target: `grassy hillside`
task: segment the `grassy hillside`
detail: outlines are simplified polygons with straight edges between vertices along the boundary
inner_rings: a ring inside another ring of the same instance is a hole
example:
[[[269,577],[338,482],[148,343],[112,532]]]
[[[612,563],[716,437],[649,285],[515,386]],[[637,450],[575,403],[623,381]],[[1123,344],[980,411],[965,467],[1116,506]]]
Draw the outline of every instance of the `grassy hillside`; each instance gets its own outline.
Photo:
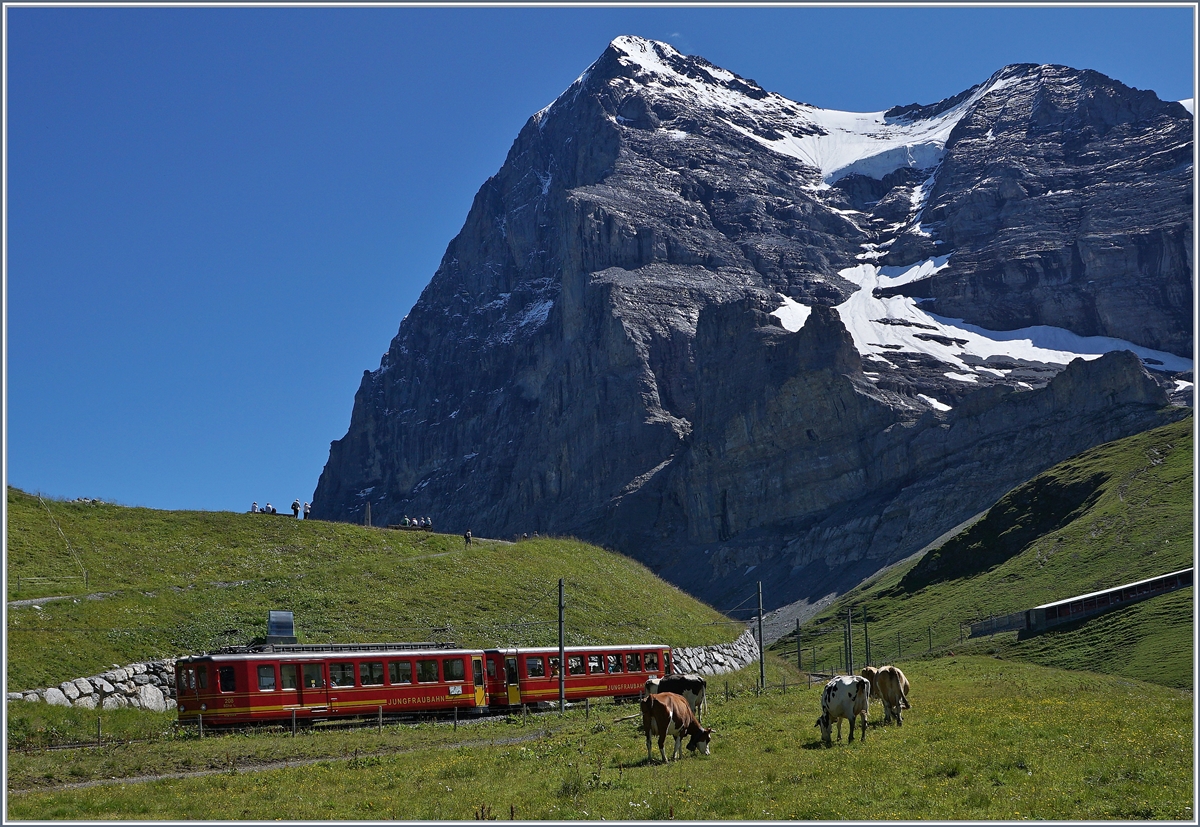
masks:
[[[902,727],[882,726],[880,706],[873,703],[866,740],[821,747],[815,722],[822,685],[798,683],[792,670],[785,693],[779,685],[787,670],[777,662],[768,663],[769,691],[756,694],[757,667],[711,680],[707,724],[715,729],[710,756],[689,755],[670,765],[647,761],[645,741],[628,707],[597,703],[589,709],[460,725],[388,726],[348,732],[306,732],[296,737],[266,731],[202,739],[180,735],[159,741],[64,752],[9,753],[7,778],[9,819],[176,821],[183,818],[274,820],[461,820],[485,817],[526,820],[902,820],[1194,820],[1192,701],[1190,693],[1111,676],[1083,675],[984,657],[956,657],[914,662],[908,669],[912,704]],[[63,785],[83,782],[100,784],[74,790]],[[62,719],[84,710],[56,710]]]
[[[188,653],[251,640],[264,634],[268,609],[292,610],[303,642],[358,642],[444,639],[468,646],[557,643],[557,580],[566,578],[566,628],[569,643],[661,640],[677,647],[731,641],[740,630],[716,612],[664,582],[629,558],[574,540],[549,538],[511,543],[483,540],[466,547],[461,537],[228,512],[183,512],[45,500],[8,488],[8,601],[47,595],[71,595],[72,599],[9,607],[7,634],[9,688],[47,686],[133,660]],[[18,578],[65,578],[54,581],[23,581],[17,594]]]
[[[961,624],[1177,570],[1193,565],[1193,418],[1094,448],[1065,462],[1010,492],[971,528],[916,561],[895,568],[837,600],[801,631],[806,656],[833,665],[839,661],[842,644],[841,625],[848,607],[853,607],[855,660],[861,663],[865,646],[862,624],[864,608],[876,663],[928,653],[987,651],[1040,663],[1141,678],[1176,687],[1192,687],[1192,588],[1045,634],[1018,641],[1015,632],[960,644]],[[795,653],[794,634],[775,648]]]

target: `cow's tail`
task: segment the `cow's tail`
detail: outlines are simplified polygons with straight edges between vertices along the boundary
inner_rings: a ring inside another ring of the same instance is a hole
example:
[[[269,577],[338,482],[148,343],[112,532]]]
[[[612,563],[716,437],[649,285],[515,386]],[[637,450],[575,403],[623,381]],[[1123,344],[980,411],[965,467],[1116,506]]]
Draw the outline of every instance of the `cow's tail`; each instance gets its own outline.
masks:
[[[912,709],[906,695],[902,694],[900,698],[900,707],[903,709]]]

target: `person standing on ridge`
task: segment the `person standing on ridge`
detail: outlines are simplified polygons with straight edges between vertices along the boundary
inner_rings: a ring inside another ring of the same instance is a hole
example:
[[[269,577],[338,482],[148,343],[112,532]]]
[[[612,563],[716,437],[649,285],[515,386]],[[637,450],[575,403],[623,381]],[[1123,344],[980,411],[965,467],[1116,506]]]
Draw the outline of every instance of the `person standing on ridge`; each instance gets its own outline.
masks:
[[[310,517],[311,505],[308,501],[303,504],[303,519],[308,520]]]
[[[299,518],[300,510],[301,506],[300,502],[298,498],[295,498],[291,506],[293,512],[294,518]]]
[[[465,545],[470,545],[472,541],[472,534],[469,528],[464,535]]]

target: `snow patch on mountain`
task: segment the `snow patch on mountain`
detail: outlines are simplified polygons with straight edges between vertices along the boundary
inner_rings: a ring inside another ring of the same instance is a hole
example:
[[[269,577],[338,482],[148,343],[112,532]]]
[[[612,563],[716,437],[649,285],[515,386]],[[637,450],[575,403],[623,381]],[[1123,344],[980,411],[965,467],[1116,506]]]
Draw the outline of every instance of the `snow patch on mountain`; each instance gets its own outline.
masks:
[[[945,374],[950,378],[965,381],[982,369],[968,364],[963,357],[972,356],[982,359],[997,356],[1032,362],[1065,365],[1077,358],[1094,359],[1110,351],[1129,350],[1142,358],[1148,368],[1167,371],[1189,371],[1193,369],[1193,360],[1143,347],[1116,338],[1080,336],[1062,328],[1038,326],[1008,331],[993,331],[955,319],[938,316],[918,307],[917,300],[906,296],[876,297],[874,289],[904,284],[924,278],[949,266],[949,256],[924,261],[909,267],[882,267],[872,264],[863,264],[843,270],[838,274],[860,287],[851,297],[835,308],[851,335],[860,354],[882,362],[885,354],[907,351],[927,354],[955,368],[955,375]]]
[[[947,139],[956,124],[983,96],[1011,84],[1016,78],[1000,71],[964,100],[934,117],[913,119],[902,116],[887,116],[885,111],[861,113],[822,109],[770,93],[728,71],[693,58],[686,58],[668,44],[631,36],[615,38],[610,45],[621,53],[620,63],[636,68],[638,79],[650,94],[669,97],[701,109],[716,110],[724,124],[776,152],[793,157],[821,173],[820,190],[851,173],[880,178],[899,168],[933,169],[942,159]],[[679,69],[688,66],[687,74]]]
[[[790,332],[796,332],[802,328],[811,313],[811,308],[783,294],[778,294],[784,304],[769,315],[779,318],[784,329]]]

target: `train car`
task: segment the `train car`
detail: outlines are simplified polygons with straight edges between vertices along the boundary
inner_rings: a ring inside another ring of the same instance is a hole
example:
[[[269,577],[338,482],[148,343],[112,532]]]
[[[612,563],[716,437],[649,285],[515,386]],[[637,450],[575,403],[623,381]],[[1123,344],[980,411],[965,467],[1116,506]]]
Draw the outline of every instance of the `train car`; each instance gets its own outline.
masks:
[[[661,644],[640,645],[584,646],[566,647],[565,697],[569,701],[603,697],[634,698],[641,693],[648,678],[669,674],[671,669],[671,649]],[[508,707],[545,702],[557,703],[559,699],[559,649],[555,647],[485,649],[485,685],[489,707]]]
[[[327,645],[267,646],[260,649],[195,656],[176,661],[177,719],[188,724],[202,720],[205,726],[226,726],[296,719],[299,723],[347,716],[384,715],[461,711],[467,714],[482,714],[487,708],[482,651],[440,648],[435,644],[366,644],[358,645]]]

